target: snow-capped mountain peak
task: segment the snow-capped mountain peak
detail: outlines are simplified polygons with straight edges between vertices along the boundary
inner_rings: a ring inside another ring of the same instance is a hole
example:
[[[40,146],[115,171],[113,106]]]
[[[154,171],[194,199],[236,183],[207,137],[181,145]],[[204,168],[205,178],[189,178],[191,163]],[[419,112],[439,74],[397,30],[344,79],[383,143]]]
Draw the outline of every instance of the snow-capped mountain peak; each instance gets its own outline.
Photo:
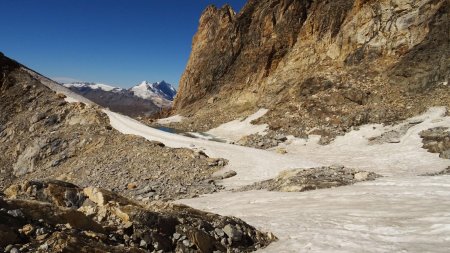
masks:
[[[170,84],[164,81],[157,82],[151,83],[147,81],[142,81],[141,83],[135,86],[130,89],[136,96],[146,99],[154,97],[161,97],[169,101],[173,101],[174,98],[176,94],[176,89]]]
[[[134,115],[141,111],[143,115],[153,113],[159,108],[171,108],[176,92],[174,87],[164,81],[152,83],[147,81],[144,81],[139,84],[129,89],[120,88],[105,84],[88,82],[80,82],[64,83],[62,85],[102,106],[114,109],[120,112],[130,112]],[[145,108],[141,110],[138,108]]]

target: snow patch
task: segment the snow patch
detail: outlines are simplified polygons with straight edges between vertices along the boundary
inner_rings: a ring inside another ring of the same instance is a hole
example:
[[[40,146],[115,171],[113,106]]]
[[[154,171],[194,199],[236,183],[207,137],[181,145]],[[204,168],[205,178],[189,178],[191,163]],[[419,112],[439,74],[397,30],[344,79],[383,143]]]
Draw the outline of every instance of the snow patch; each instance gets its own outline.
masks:
[[[210,130],[205,133],[224,139],[231,141],[239,141],[242,137],[247,136],[253,134],[258,134],[262,135],[266,134],[268,128],[268,124],[256,125],[251,124],[252,121],[257,119],[265,115],[268,111],[268,109],[261,109],[244,119],[239,119],[223,124],[216,128]]]
[[[182,121],[183,121],[184,117],[180,115],[176,115],[166,118],[158,119],[157,122],[159,124],[163,124],[178,123]]]

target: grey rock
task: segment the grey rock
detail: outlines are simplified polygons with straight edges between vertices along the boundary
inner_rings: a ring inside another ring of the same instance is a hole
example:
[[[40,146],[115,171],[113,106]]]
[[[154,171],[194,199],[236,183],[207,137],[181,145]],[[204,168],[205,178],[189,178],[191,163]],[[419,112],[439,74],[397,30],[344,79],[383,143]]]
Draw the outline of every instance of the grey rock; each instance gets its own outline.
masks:
[[[188,240],[184,240],[182,241],[183,245],[185,245],[186,247],[190,247],[191,246],[191,242]]]
[[[19,249],[15,248],[13,248],[8,252],[13,253],[19,253],[20,252]]]
[[[278,141],[283,142],[287,140],[287,137],[284,135],[279,134],[275,136],[275,139]]]
[[[239,230],[232,226],[233,225],[227,224],[223,229],[223,231],[231,240],[237,242],[235,241],[240,241],[242,238],[242,231]]]
[[[148,186],[146,186],[143,188],[139,189],[134,192],[135,195],[141,195],[146,194],[151,192],[155,192],[154,191],[152,187],[147,185]]]
[[[223,230],[218,228],[214,228],[216,229],[214,230],[216,234],[220,237],[223,237],[225,234]]]
[[[175,240],[179,240],[181,238],[181,234],[177,233],[175,233],[174,232],[173,237]]]
[[[12,245],[7,245],[5,249],[5,252],[10,252],[11,250],[14,246]]]
[[[54,124],[58,123],[58,116],[56,115],[52,115],[50,116],[46,118],[45,117],[44,124],[48,126],[56,125]]]
[[[139,246],[140,244],[140,247],[146,248],[148,245],[146,241],[145,240],[141,240]]]
[[[450,149],[446,150],[442,152],[441,151],[440,157],[444,159],[450,159]]]
[[[39,113],[35,114],[35,115],[31,117],[30,122],[32,124],[36,123],[44,119],[47,116],[43,113]]]
[[[35,166],[36,161],[42,149],[47,145],[44,139],[37,139],[35,140],[34,140],[33,144],[27,147],[19,156],[16,163],[13,166],[13,172],[15,176],[19,176],[27,174],[29,172],[33,171]]]
[[[225,172],[222,177],[224,179],[230,178],[236,176],[237,174],[238,173],[232,170]]]
[[[7,213],[12,216],[16,218],[23,218],[24,216],[23,212],[19,209],[14,209],[16,210],[8,210]]]

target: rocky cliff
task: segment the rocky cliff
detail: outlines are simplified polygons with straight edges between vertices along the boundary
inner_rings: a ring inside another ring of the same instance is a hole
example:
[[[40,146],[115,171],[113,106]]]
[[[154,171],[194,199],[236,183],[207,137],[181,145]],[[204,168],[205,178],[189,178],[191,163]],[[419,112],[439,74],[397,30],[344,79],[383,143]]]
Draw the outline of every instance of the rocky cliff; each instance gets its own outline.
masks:
[[[198,31],[193,40],[192,51],[188,64],[180,82],[179,91],[174,104],[176,112],[193,117],[189,127],[204,130],[239,116],[244,116],[260,107],[270,108],[269,113],[259,121],[270,124],[270,128],[297,135],[312,133],[327,135],[341,134],[353,126],[371,122],[389,123],[419,113],[429,106],[438,105],[450,106],[450,92],[448,81],[450,73],[449,50],[449,2],[445,0],[426,0],[422,1],[408,0],[347,0],[325,1],[301,0],[250,0],[237,15],[228,5],[219,9],[212,6],[207,8],[202,15]]]

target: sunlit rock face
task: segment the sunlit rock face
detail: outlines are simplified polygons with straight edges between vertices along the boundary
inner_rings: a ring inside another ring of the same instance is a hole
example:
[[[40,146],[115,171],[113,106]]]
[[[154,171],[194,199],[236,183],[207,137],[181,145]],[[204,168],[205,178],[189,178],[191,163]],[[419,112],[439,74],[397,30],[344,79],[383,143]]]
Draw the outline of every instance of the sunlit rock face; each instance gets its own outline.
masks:
[[[174,105],[176,112],[209,120],[201,125],[192,124],[199,129],[213,127],[238,116],[247,115],[259,107],[270,108],[270,112],[259,121],[270,124],[271,129],[279,129],[295,135],[301,135],[318,126],[317,134],[328,135],[341,134],[353,126],[371,122],[381,122],[386,123],[409,117],[435,105],[450,105],[448,80],[450,71],[448,56],[448,1],[442,0],[415,1],[411,0],[382,1],[360,0],[317,1],[268,0],[259,1],[250,0],[240,12],[236,14],[228,5],[221,8],[207,7],[200,19],[199,28],[193,40],[191,56],[180,82],[179,90]]]

